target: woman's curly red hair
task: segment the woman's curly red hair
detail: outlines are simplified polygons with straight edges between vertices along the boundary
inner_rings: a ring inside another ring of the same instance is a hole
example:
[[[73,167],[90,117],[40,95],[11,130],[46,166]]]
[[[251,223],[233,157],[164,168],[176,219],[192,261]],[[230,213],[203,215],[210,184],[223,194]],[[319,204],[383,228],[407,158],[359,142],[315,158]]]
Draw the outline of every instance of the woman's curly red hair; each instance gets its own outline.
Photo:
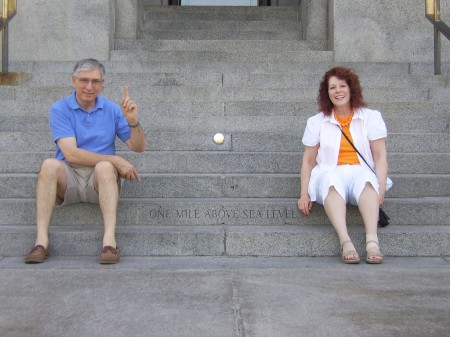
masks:
[[[362,108],[367,106],[363,100],[362,91],[359,80],[358,76],[350,69],[343,67],[334,67],[325,73],[320,84],[318,98],[317,96],[317,101],[320,111],[327,115],[331,115],[333,109],[333,105],[329,97],[328,90],[328,85],[329,79],[333,76],[346,81],[349,87],[350,91],[350,105],[352,109]]]

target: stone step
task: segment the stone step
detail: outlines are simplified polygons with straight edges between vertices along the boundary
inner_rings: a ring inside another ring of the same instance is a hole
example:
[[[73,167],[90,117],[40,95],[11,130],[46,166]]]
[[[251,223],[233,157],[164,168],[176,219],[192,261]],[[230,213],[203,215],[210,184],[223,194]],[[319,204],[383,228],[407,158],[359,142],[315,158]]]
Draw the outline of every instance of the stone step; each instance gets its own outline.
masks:
[[[317,91],[323,75],[315,74],[279,74],[267,73],[261,74],[239,73],[213,73],[202,72],[193,74],[181,73],[108,73],[105,82],[105,86],[121,86],[130,83],[141,86],[182,87],[223,87],[227,88],[240,87],[263,88],[271,89],[296,88],[315,88]],[[392,88],[414,88],[418,87],[427,88],[444,88],[448,87],[448,78],[445,76],[427,75],[397,75],[393,76],[387,75],[382,76],[366,74],[359,76],[364,92],[387,87]],[[48,73],[35,73],[31,75],[29,80],[20,85],[24,87],[52,87],[59,86],[66,87],[70,86],[71,76],[69,73],[64,73],[60,72],[54,73],[50,72]]]
[[[272,40],[279,39],[298,40],[302,38],[301,29],[299,7],[265,9],[256,7],[229,7],[225,8],[213,7],[198,7],[193,9],[179,8],[174,9],[147,7],[144,13],[141,36],[147,39],[224,39],[228,40],[251,39],[264,39]]]
[[[154,174],[140,173],[141,181],[137,183],[133,181],[125,181],[121,193],[121,198],[258,198],[297,198],[300,194],[300,181],[299,174],[234,174],[230,173],[222,174],[179,174]],[[398,175],[389,175],[394,183],[394,187],[387,193],[387,197],[392,198],[450,197],[450,174],[444,175],[422,175],[418,174]],[[31,198],[35,196],[37,174],[0,174],[0,195],[2,199],[23,198]]]
[[[294,52],[289,51],[258,53],[251,51],[246,52],[242,51],[238,52],[212,51],[156,51],[138,50],[112,50],[110,58],[113,61],[127,61],[136,60],[144,62],[146,61],[175,62],[183,62],[197,64],[200,62],[214,63],[218,65],[221,63],[225,65],[232,62],[261,63],[266,63],[271,62],[278,63],[301,62],[307,60],[321,62],[329,62],[333,61],[334,53],[330,51],[315,51],[307,50]],[[212,65],[209,69],[215,69]]]
[[[150,7],[145,11],[141,34],[144,38],[163,39],[268,39],[291,39],[296,40],[301,38],[300,30],[299,7],[294,7],[272,10],[263,9],[256,7],[243,8],[235,7],[221,8],[206,7],[191,9],[180,8],[172,9]]]
[[[257,63],[249,61],[245,62],[231,62],[227,63],[219,62],[208,62],[207,64],[193,60],[189,62],[182,62],[144,61],[131,60],[129,61],[102,61],[106,68],[107,74],[116,73],[191,73],[199,72],[226,73],[274,73],[297,74],[314,74],[321,77],[327,70],[335,66],[344,66],[349,67],[355,70],[359,76],[368,75],[424,75],[426,76],[434,74],[434,63],[378,62],[316,62],[308,60],[296,62],[283,63],[265,62]],[[74,61],[23,61],[19,62],[10,62],[9,69],[12,72],[16,72],[37,73],[41,74],[59,72],[66,74],[69,78],[74,66]],[[442,63],[442,73],[450,73],[450,63]]]
[[[267,256],[339,256],[339,244],[336,235],[330,225],[324,226],[244,226],[237,227],[221,226],[119,226],[117,228],[117,240],[123,256]],[[384,256],[450,256],[450,228],[446,226],[408,226],[393,224],[379,230],[379,238]],[[102,237],[102,225],[93,227],[89,226],[52,226],[50,232],[50,256],[97,256],[100,252]],[[12,256],[24,256],[34,244],[35,236],[35,226],[16,227],[0,226],[0,255],[5,257]],[[362,228],[358,226],[349,229],[357,251],[364,252],[365,237]]]
[[[240,88],[232,87],[192,87],[158,86],[139,85],[129,84],[130,93],[135,101],[144,106],[149,106],[155,102],[213,102],[248,101],[296,102],[301,101],[315,102],[317,95],[317,88],[296,88],[276,89],[254,88],[244,87]],[[402,102],[408,103],[413,102],[450,102],[450,88],[374,88],[370,91],[364,92],[364,96],[367,101]],[[0,96],[2,103],[8,101],[39,102],[50,104],[59,99],[70,94],[70,87],[50,87],[0,86]],[[106,97],[117,97],[117,102],[123,95],[123,85],[117,86],[110,85],[104,88],[103,92]]]
[[[140,106],[140,120],[145,129],[158,137],[156,141],[160,141],[159,133],[180,133],[187,140],[186,130],[191,130],[195,133],[204,133],[200,140],[209,145],[213,133],[220,132],[226,134],[248,134],[248,138],[256,137],[257,142],[266,149],[266,144],[260,141],[260,136],[264,136],[264,142],[269,141],[272,145],[274,135],[279,133],[280,128],[284,128],[285,132],[282,138],[290,137],[294,143],[285,146],[298,146],[308,118],[314,114],[315,107],[310,103],[304,105],[312,107],[306,111],[298,111],[298,115],[289,115],[297,113],[297,103],[279,103],[273,104],[269,102],[229,102],[225,104],[214,103],[206,104],[188,104],[152,104],[150,109]],[[419,144],[419,149],[428,147],[429,140],[435,140],[437,136],[432,134],[449,134],[449,116],[447,112],[440,111],[433,114],[433,118],[429,118],[427,112],[435,109],[416,110],[421,114],[416,114],[406,120],[399,110],[385,110],[380,107],[390,135],[399,134],[395,139],[400,137],[400,141],[406,137],[411,137],[413,143],[417,143],[419,139],[424,140],[425,144]],[[0,106],[0,132],[49,132],[48,113],[49,107],[41,103],[39,107],[15,105],[14,101]],[[192,111],[193,117],[189,113],[183,114],[183,107]],[[292,111],[277,110],[276,107],[284,107]],[[32,107],[37,115],[27,114]],[[242,110],[248,108],[250,112],[239,114]],[[281,115],[270,115],[265,109]],[[407,134],[413,135],[418,134],[418,139]],[[259,133],[266,133],[266,135],[254,135]],[[409,149],[406,142],[404,148]],[[378,108],[375,104],[370,107]],[[392,137],[388,136],[388,143]],[[207,111],[198,111],[203,108]],[[256,115],[251,115],[254,110]],[[260,106],[260,110],[255,109]],[[10,107],[14,106],[17,110]],[[427,139],[429,134],[431,138]]]
[[[186,130],[194,130],[198,133],[213,134],[217,132],[226,133],[278,133],[281,128],[288,134],[294,134],[301,138],[308,118],[317,112],[315,104],[308,102],[235,102],[220,103],[208,102],[193,102],[169,103],[159,102],[147,107],[139,103],[141,124],[150,132],[177,132],[186,133]],[[403,108],[390,107],[383,109],[388,105],[375,103],[368,106],[379,109],[382,113],[390,134],[399,133],[425,134],[430,133],[449,133],[449,117],[445,111],[436,111],[433,103],[424,103],[422,108],[407,110],[408,104]],[[51,103],[27,104],[20,102],[11,101],[7,103],[0,104],[0,131],[21,132],[48,131],[48,111]],[[411,117],[407,118],[402,114],[405,110]]]
[[[238,21],[234,20],[230,21],[218,20],[191,20],[187,21],[171,20],[145,20],[142,25],[140,37],[142,38],[146,38],[147,34],[157,31],[210,31],[219,33],[225,31],[236,33],[268,31],[284,33],[285,32],[301,32],[301,25],[300,21],[287,21],[283,20],[273,21]]]
[[[275,29],[272,27],[264,27],[264,22],[261,22],[261,30],[248,30],[230,29],[230,27],[234,22],[226,22],[229,24],[227,25],[222,24],[223,29],[217,28],[210,30],[179,30],[175,28],[174,30],[153,30],[145,29],[142,38],[148,40],[212,40],[275,40],[298,41],[302,39],[302,33],[299,28],[297,31],[293,30],[282,31],[281,28]],[[172,22],[167,22],[169,26]],[[214,25],[216,22],[210,22]]]
[[[291,133],[288,129],[282,134],[274,132],[270,134],[250,131],[225,133],[225,139],[223,144],[214,144],[213,139],[215,132],[199,133],[194,130],[190,131],[168,132],[151,131],[147,136],[149,142],[148,151],[223,151],[246,152],[298,152],[304,150],[301,141],[303,127]],[[433,153],[450,153],[450,134],[443,133],[405,134],[399,134],[389,133],[387,144],[388,152]],[[54,150],[54,144],[49,131],[36,131],[14,132],[2,131],[0,135],[0,152],[48,151]],[[117,150],[127,150],[127,146],[117,140]],[[142,122],[144,129],[146,124]]]
[[[226,116],[262,116],[266,117],[277,116],[299,116],[306,118],[313,115],[318,109],[317,103],[310,101],[273,102],[273,101],[262,100],[258,101],[244,101],[226,102],[222,114]],[[423,123],[430,119],[429,115],[435,116],[442,126],[442,119],[448,119],[449,115],[446,109],[449,104],[441,102],[389,102],[371,101],[365,100],[369,108],[381,111],[384,117],[393,121],[400,119],[404,121],[413,120]],[[182,115],[181,108],[173,109],[175,115]],[[204,114],[198,107],[198,116]],[[440,129],[437,124],[433,126],[432,131],[436,127]],[[171,105],[176,107],[175,102]]]
[[[322,78],[322,74],[308,74],[304,75],[292,74],[262,74],[240,73],[225,73],[222,80],[224,87],[242,87],[267,88],[271,89],[278,88],[305,87],[309,87],[318,88]],[[397,75],[393,76],[389,75],[367,74],[358,75],[364,94],[375,88],[411,88],[418,87],[422,88],[431,87],[444,88],[449,87],[449,81],[448,76],[424,75]]]
[[[152,20],[177,21],[254,21],[299,21],[299,7],[244,7],[246,6],[233,7],[195,6],[197,7],[183,6],[146,6],[144,14],[144,22]]]
[[[275,102],[264,100],[262,101],[192,102],[154,102],[150,105],[143,105],[137,101],[140,109],[140,117],[147,128],[156,128],[162,131],[175,131],[187,128],[194,128],[199,131],[210,132],[214,130],[221,130],[231,132],[259,130],[261,131],[270,130],[271,125],[283,126],[288,130],[299,127],[299,120],[305,123],[308,118],[317,112],[317,103],[310,101]],[[417,133],[425,133],[431,131],[438,133],[449,131],[448,125],[449,117],[447,110],[447,103],[423,102],[373,102],[367,101],[369,107],[381,111],[390,132]],[[53,101],[10,101],[0,102],[0,131],[31,131],[44,130],[45,125],[48,125],[48,110]],[[108,98],[118,102],[118,97],[106,96]],[[165,120],[170,117],[170,124]]]
[[[302,157],[302,152],[242,152],[216,151],[147,151],[141,154],[129,152],[118,152],[118,154],[128,159],[141,174],[150,173],[159,173],[163,174],[176,173],[185,173],[200,174],[204,173],[217,174],[299,174]],[[389,169],[389,175],[402,174],[432,174],[441,175],[450,174],[450,154],[446,153],[388,153]],[[9,174],[18,173],[37,173],[43,160],[54,156],[54,150],[46,152],[1,152],[0,172]]]
[[[236,226],[280,226],[284,225],[315,226],[330,224],[322,206],[314,204],[311,215],[306,218],[297,210],[297,198],[189,198],[122,198],[119,203],[117,222],[119,226],[167,226],[175,225],[190,226],[221,226],[225,225]],[[392,227],[399,225],[442,226],[450,230],[450,197],[421,197],[419,198],[386,198],[383,208],[391,218]],[[35,224],[35,198],[18,198],[16,199],[3,199],[0,205],[0,228],[4,226],[26,226]],[[71,225],[82,226],[102,224],[102,217],[98,205],[86,204],[77,204],[55,209],[52,220],[53,225]],[[347,222],[349,226],[362,224],[362,219],[356,207],[350,206],[347,213]]]
[[[284,51],[296,52],[308,50],[327,50],[327,42],[323,41],[303,40],[299,41],[285,40],[256,40],[254,39],[248,40],[174,40],[121,39],[114,39],[114,50],[137,50],[160,51],[204,51],[244,53],[265,53],[269,50],[273,53]]]

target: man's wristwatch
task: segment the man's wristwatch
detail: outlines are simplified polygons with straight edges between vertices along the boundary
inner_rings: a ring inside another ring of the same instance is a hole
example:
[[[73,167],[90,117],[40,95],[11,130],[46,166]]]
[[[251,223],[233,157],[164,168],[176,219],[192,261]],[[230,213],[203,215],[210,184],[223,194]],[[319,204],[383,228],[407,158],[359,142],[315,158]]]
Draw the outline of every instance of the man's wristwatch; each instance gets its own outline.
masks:
[[[137,123],[133,125],[129,124],[128,124],[130,128],[135,128],[139,126],[140,124],[139,120]]]

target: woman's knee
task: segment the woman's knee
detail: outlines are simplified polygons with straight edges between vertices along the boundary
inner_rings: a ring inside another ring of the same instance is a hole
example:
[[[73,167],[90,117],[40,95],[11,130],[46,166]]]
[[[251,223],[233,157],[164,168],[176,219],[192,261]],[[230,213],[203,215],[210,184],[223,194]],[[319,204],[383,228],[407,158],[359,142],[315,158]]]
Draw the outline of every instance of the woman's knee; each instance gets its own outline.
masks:
[[[374,202],[377,202],[379,196],[377,191],[371,182],[367,181],[363,183],[361,183],[359,187],[356,185],[353,191],[353,199],[357,200],[356,201],[356,204],[360,204],[359,203],[361,199],[373,199]]]

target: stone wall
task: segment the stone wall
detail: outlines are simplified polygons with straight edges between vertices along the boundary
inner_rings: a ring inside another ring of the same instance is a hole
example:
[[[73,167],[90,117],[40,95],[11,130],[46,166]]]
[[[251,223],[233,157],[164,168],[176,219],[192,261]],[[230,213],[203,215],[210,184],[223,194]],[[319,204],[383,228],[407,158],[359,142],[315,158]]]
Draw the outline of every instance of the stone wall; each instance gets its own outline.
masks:
[[[17,14],[11,21],[9,27],[9,61],[72,61],[88,57],[92,57],[101,60],[107,60],[113,43],[115,22],[115,11],[114,0],[38,0],[34,1],[24,0],[17,0]]]
[[[329,0],[329,8],[330,20],[329,25],[330,47],[335,49],[335,61],[364,62],[423,62],[432,63],[434,54],[433,39],[433,26],[425,17],[425,0],[388,0],[366,1],[342,0]],[[450,62],[450,42],[442,37],[442,62]],[[450,13],[446,13],[450,8],[441,1],[441,7],[442,19],[450,17]]]
[[[73,61],[87,57],[92,57],[102,60],[108,60],[115,38],[136,38],[140,29],[142,8],[146,0],[17,0],[17,14],[10,23],[9,36],[9,61]],[[424,0],[388,0],[366,1],[342,0],[306,0],[306,14],[305,37],[309,40],[329,40],[330,49],[334,49],[336,62],[433,62],[433,26],[425,17]],[[442,62],[450,62],[450,42],[442,37]],[[450,6],[441,0],[441,16],[450,25]]]

